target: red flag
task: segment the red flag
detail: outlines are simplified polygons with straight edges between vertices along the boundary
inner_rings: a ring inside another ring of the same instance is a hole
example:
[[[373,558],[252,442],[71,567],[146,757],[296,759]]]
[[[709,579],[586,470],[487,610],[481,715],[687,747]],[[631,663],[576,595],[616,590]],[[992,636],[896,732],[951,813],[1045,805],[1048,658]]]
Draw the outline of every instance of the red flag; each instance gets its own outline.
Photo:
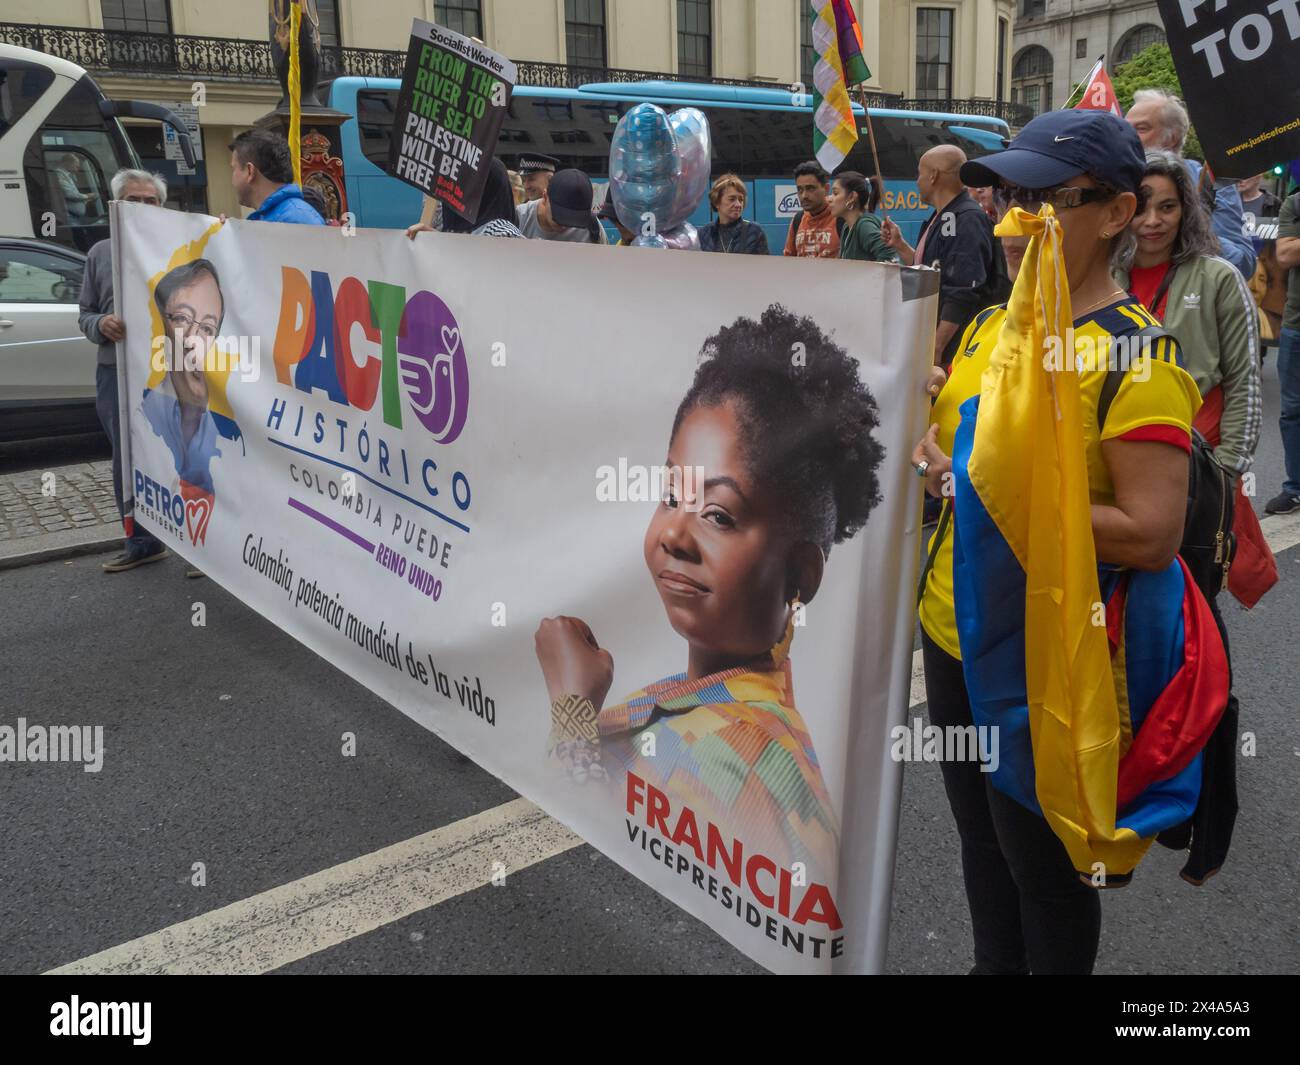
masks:
[[[1075,106],[1078,109],[1089,109],[1109,111],[1122,119],[1123,113],[1120,107],[1110,79],[1105,69],[1104,57],[1097,61],[1086,82],[1081,99]]]

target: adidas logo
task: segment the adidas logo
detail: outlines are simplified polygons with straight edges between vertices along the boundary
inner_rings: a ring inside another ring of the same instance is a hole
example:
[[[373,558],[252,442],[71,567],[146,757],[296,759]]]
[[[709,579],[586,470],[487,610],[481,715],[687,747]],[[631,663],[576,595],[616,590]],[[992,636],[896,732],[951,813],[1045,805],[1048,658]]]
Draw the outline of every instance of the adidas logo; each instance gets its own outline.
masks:
[[[1199,308],[1201,300],[1199,293],[1188,293],[1184,295],[1183,301],[1185,308],[1191,309],[1195,309]]]

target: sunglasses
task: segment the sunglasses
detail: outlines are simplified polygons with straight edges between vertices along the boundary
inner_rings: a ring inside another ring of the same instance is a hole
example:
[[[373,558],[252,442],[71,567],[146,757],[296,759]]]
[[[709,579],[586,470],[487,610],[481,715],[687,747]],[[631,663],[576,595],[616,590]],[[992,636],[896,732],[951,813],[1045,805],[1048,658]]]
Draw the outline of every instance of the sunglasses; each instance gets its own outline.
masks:
[[[992,192],[995,203],[1001,211],[1014,205],[1036,214],[1044,203],[1050,203],[1056,211],[1076,208],[1089,203],[1108,201],[1118,195],[1119,190],[1105,184],[1092,188],[1067,186],[1045,189],[1028,189],[1013,185],[996,186]]]

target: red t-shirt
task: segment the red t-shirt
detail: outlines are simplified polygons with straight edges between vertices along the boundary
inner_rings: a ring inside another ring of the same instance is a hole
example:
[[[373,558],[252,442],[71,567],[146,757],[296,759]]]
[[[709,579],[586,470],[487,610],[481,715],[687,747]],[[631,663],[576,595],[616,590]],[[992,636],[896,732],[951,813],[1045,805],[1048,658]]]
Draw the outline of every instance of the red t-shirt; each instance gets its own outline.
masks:
[[[1167,302],[1168,289],[1162,294],[1158,306],[1152,306],[1157,291],[1172,265],[1170,260],[1166,262],[1145,268],[1134,266],[1130,272],[1130,294],[1144,305],[1156,318],[1163,320],[1165,306]]]
[[[1158,307],[1153,305],[1157,291],[1171,268],[1171,260],[1146,268],[1134,266],[1130,271],[1130,294],[1139,301],[1158,319],[1162,321],[1168,296],[1168,289],[1161,294]],[[1123,435],[1119,439],[1134,441],[1151,441],[1167,443],[1191,453],[1190,435],[1180,429],[1163,425],[1142,426]]]

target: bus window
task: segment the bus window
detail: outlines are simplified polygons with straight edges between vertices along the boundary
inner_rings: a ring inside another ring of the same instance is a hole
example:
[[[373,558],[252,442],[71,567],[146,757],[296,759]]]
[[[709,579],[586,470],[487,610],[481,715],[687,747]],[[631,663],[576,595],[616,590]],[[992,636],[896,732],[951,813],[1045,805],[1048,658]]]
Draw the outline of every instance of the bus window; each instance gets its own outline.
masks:
[[[738,172],[746,178],[790,179],[795,167],[813,158],[811,123],[811,112],[793,109],[776,110],[747,110],[738,113],[743,132],[743,161]]]
[[[44,137],[44,155],[46,171],[50,178],[50,205],[59,224],[75,227],[81,227],[106,224],[107,205],[110,198],[110,190],[98,162],[92,154],[78,145],[64,142],[61,136],[47,132]]]
[[[359,90],[356,99],[357,122],[362,152],[366,158],[385,170],[389,160],[395,110],[398,93],[396,89],[386,90]]]
[[[38,192],[30,196],[33,233],[86,251],[95,242],[108,236],[107,204],[110,198],[109,181],[123,161],[135,158],[116,120],[106,120],[98,110],[99,96],[88,78],[82,78],[68,91],[30,141],[24,157],[29,189]]]
[[[707,108],[700,108],[708,118],[712,153],[712,172],[715,177],[731,171],[743,177],[751,176],[744,173],[745,159],[746,125],[750,112],[723,108]],[[670,112],[676,108],[669,106],[664,107]]]
[[[12,61],[6,68],[0,69],[0,137],[4,134],[23,117],[30,108],[53,85],[54,75],[50,69],[19,61]]]
[[[555,97],[514,93],[501,131],[497,153],[509,167],[517,167],[519,154],[530,150],[557,158],[561,168],[577,168],[596,180],[608,177],[608,158],[614,130],[619,119],[632,105],[624,102]]]
[[[913,131],[908,124],[909,120],[895,117],[873,116],[872,125],[882,175],[888,178],[915,180],[919,156],[926,148],[918,152],[913,139]],[[845,169],[855,169],[865,174],[873,174],[876,168],[872,156],[869,136],[860,136],[845,163]],[[865,127],[865,120],[860,124]]]
[[[948,123],[946,128],[952,142],[963,150],[968,159],[975,159],[985,155],[1003,150],[1008,142],[998,132],[980,127],[963,126],[955,123]]]
[[[883,173],[888,178],[915,178],[921,156],[930,149],[939,145],[954,144],[961,148],[970,159],[977,158],[1001,147],[993,148],[973,135],[963,134],[957,124],[942,120],[890,116],[872,119]],[[860,137],[846,164],[865,173],[873,172],[868,138]]]

